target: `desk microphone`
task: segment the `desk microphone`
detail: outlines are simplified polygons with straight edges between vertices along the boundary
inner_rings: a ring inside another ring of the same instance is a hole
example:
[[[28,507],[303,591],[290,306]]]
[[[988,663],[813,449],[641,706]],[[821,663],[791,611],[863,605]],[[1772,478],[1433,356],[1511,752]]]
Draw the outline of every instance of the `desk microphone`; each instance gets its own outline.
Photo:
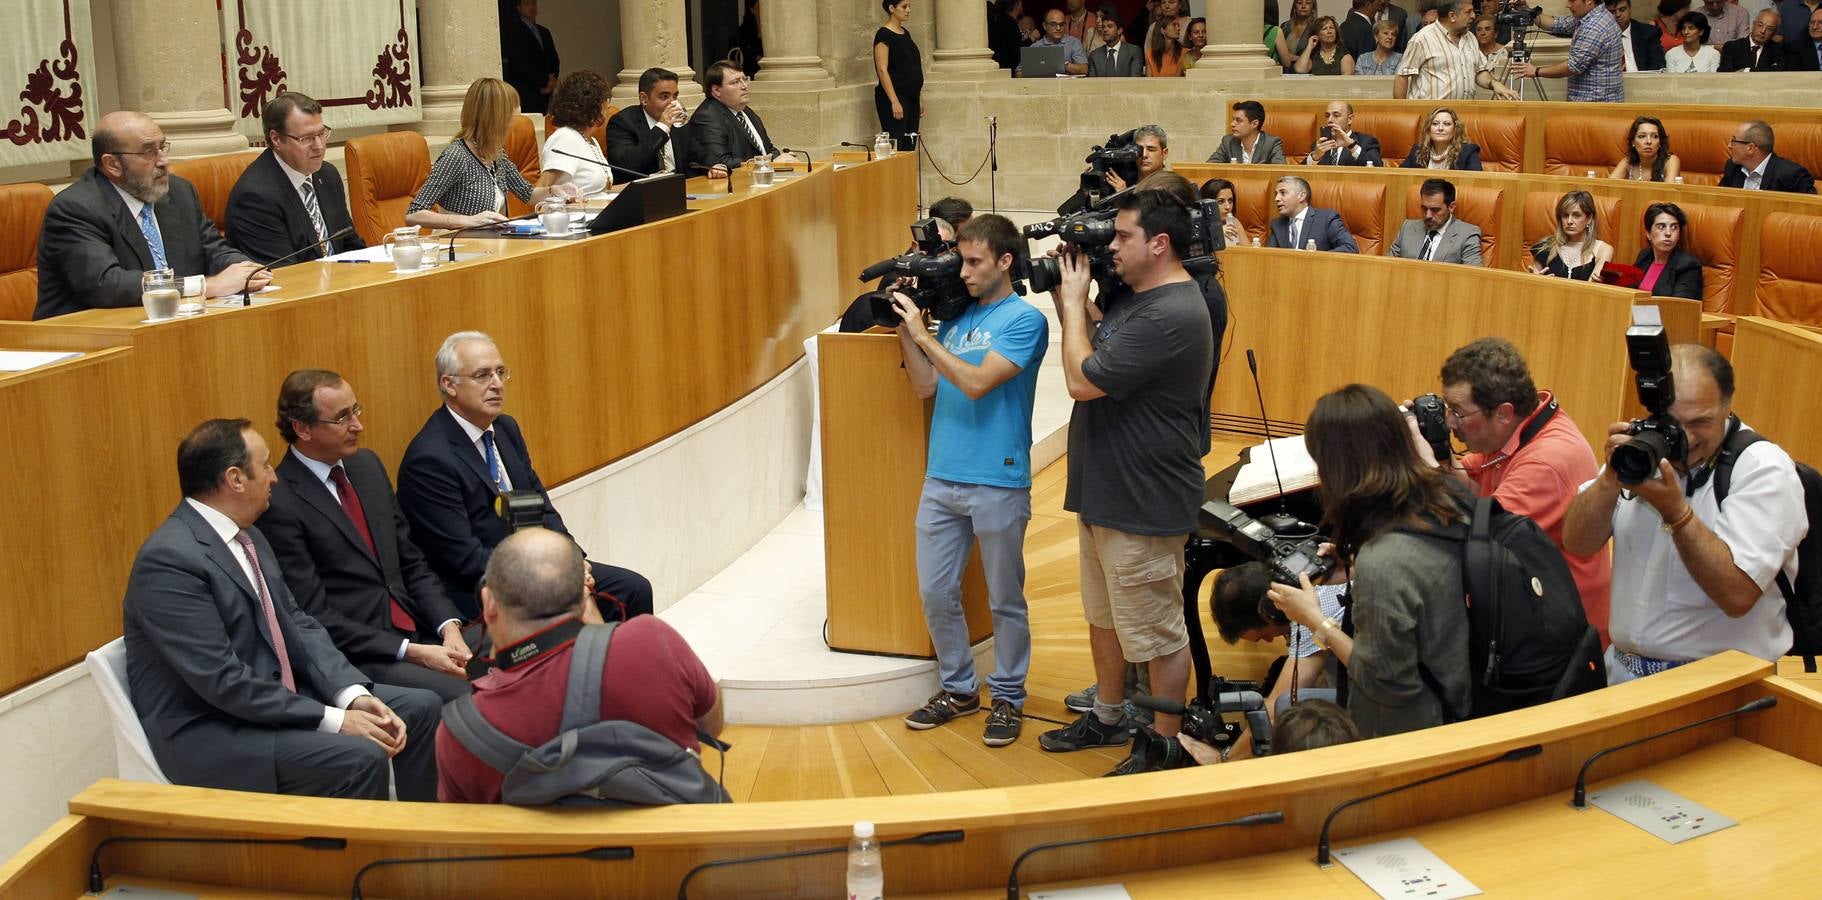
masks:
[[[1519,761],[1540,755],[1542,751],[1541,743],[1511,749],[1498,756],[1402,785],[1346,801],[1333,808],[1325,820],[1320,831],[1316,862],[1321,867],[1330,867],[1330,828],[1337,815],[1346,809],[1359,804],[1413,788],[1454,777],[1490,765]]]
[[[690,166],[694,169],[699,170],[707,174],[712,174],[712,167],[699,162],[691,161]],[[734,188],[732,176],[732,171],[730,170],[725,177],[728,185],[727,194],[734,194]]]
[[[1248,347],[1246,354],[1261,412],[1261,423],[1266,435],[1266,443],[1275,480],[1279,491],[1278,498],[1279,511],[1258,517],[1259,521],[1278,535],[1305,534],[1315,532],[1315,528],[1301,521],[1288,512],[1288,504],[1270,432],[1269,420],[1266,414],[1254,350]]]
[[[712,868],[833,854],[846,852],[849,848],[845,843],[841,845],[780,853],[715,860],[701,864],[688,871],[678,885],[677,900],[687,900],[687,891],[690,881],[700,872]],[[965,832],[960,829],[928,832],[911,837],[881,842],[881,848],[911,844],[927,846],[960,842],[965,838]]]
[[[544,152],[551,153],[579,160],[607,168],[613,171],[627,174],[639,178],[649,177],[652,173],[641,172],[613,164],[604,160],[571,153],[555,148],[545,147]]]
[[[873,147],[853,142],[841,141],[840,146],[860,149],[865,152],[867,161],[873,161],[874,157]]]
[[[1018,872],[1024,861],[1033,854],[1046,850],[1137,838],[1159,836],[1194,831],[1228,827],[1249,827],[1280,824],[1285,820],[1282,811],[1271,811],[1251,814],[1227,821],[1174,827],[1140,832],[1128,833],[1038,844],[1027,849],[1016,858],[1007,878],[1007,900],[1018,900],[1019,894]]]
[[[504,862],[561,859],[579,859],[595,861],[616,861],[632,859],[635,853],[631,847],[620,846],[616,847],[597,847],[586,850],[567,852],[408,858],[382,858],[369,863],[361,868],[355,876],[351,889],[351,900],[362,900],[361,883],[365,875],[371,870],[383,867],[396,866],[454,863],[485,862]]]
[[[1586,783],[1590,767],[1599,759],[1611,753],[1725,719],[1766,710],[1776,706],[1776,696],[1765,696],[1749,702],[1735,709],[1601,750],[1588,757],[1581,768],[1576,781],[1571,806],[1578,809],[1586,809]]]
[[[92,852],[89,870],[88,893],[99,895],[106,889],[99,862],[102,853],[108,846],[119,843],[207,844],[244,846],[251,845],[289,845],[315,850],[344,850],[348,842],[342,838],[310,837],[290,839],[179,837],[128,836],[116,836],[103,839]]]
[[[806,165],[806,175],[813,170],[812,161],[810,155],[807,151],[799,150],[795,150],[788,148],[780,148],[778,152],[781,155],[789,155],[798,156],[802,158]]]
[[[292,261],[313,250],[327,250],[332,249],[333,242],[354,233],[355,228],[351,225],[338,230],[328,237],[305,246],[263,265],[249,274],[240,293],[243,306],[251,306],[250,283],[260,272],[268,271],[281,263]]]

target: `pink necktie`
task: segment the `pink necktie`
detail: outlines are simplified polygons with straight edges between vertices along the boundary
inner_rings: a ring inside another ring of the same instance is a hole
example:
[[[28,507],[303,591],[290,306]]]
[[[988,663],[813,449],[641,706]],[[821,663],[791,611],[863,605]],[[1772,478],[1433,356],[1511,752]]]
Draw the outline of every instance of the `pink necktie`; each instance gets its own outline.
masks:
[[[279,660],[281,681],[285,688],[295,693],[296,688],[283,634],[259,563],[257,552],[249,534],[243,530],[236,534],[235,538],[244,551],[251,565],[261,604],[275,653]]]

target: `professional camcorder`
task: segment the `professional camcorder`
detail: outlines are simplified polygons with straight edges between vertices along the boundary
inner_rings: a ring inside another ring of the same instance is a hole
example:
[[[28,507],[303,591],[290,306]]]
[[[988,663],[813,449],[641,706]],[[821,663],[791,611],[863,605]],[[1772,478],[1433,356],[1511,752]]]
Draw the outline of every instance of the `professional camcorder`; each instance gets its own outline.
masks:
[[[1671,367],[1671,355],[1666,333],[1662,325],[1634,325],[1627,330],[1626,339],[1629,361],[1634,371],[1639,402],[1651,414],[1646,418],[1632,420],[1628,431],[1629,439],[1611,452],[1609,463],[1621,484],[1636,485],[1654,476],[1659,470],[1661,460],[1683,461],[1688,453],[1687,437],[1682,425],[1667,412],[1676,399]]]
[[[1024,227],[1021,232],[1028,241],[1057,236],[1085,255],[1093,279],[1099,288],[1098,298],[1104,313],[1111,308],[1111,299],[1120,293],[1125,284],[1114,271],[1112,249],[1117,199],[1136,188],[1129,188],[1116,194],[1101,198],[1084,211]],[[1214,200],[1201,200],[1190,209],[1193,232],[1192,247],[1180,248],[1185,268],[1193,275],[1211,275],[1217,268],[1213,254],[1224,248],[1222,218]],[[1041,257],[1022,260],[1015,276],[1029,285],[1030,292],[1040,293],[1054,290],[1061,282],[1060,265],[1056,258]],[[1200,253],[1194,256],[1188,255],[1199,249]]]
[[[1453,454],[1449,430],[1446,420],[1446,406],[1436,394],[1425,394],[1413,399],[1407,411],[1415,419],[1421,436],[1432,449],[1438,463],[1447,466]]]
[[[545,504],[543,495],[539,491],[523,490],[513,490],[498,494],[495,503],[496,511],[507,523],[511,529],[515,531],[528,527],[543,527]]]
[[[874,322],[885,327],[896,327],[900,320],[892,305],[891,294],[896,292],[906,294],[919,309],[928,311],[934,319],[941,321],[951,319],[962,313],[973,300],[960,277],[962,260],[955,243],[942,238],[936,218],[926,218],[910,226],[916,248],[909,253],[873,264],[860,273],[860,281],[870,281],[889,275],[896,275],[898,283],[861,295],[869,301]]]
[[[1078,190],[1057,209],[1060,216],[1068,216],[1097,205],[1112,192],[1106,176],[1111,172],[1118,175],[1129,187],[1139,181],[1138,166],[1143,151],[1135,142],[1136,129],[1110,136],[1106,144],[1093,146],[1085,161],[1091,168],[1080,176]]]
[[[1180,731],[1226,753],[1238,738],[1241,726],[1238,721],[1230,722],[1223,717],[1224,713],[1239,714],[1245,721],[1254,757],[1268,755],[1271,749],[1270,738],[1272,726],[1265,710],[1264,697],[1257,683],[1226,680],[1216,677],[1211,685],[1213,702],[1201,697],[1184,704],[1140,694],[1132,699],[1135,706],[1181,717]],[[1131,752],[1146,762],[1144,771],[1154,771],[1192,766],[1197,764],[1178,741],[1160,738],[1147,729],[1140,729],[1136,734]]]
[[[1542,6],[1527,6],[1526,0],[1506,0],[1497,10],[1494,15],[1497,24],[1507,26],[1515,30],[1528,29],[1534,21],[1542,12]]]
[[[1209,500],[1201,506],[1200,517],[1202,526],[1239,550],[1264,564],[1275,582],[1294,586],[1300,584],[1299,576],[1308,576],[1312,583],[1319,582],[1330,574],[1336,565],[1336,560],[1318,553],[1323,540],[1320,535],[1310,534],[1299,537],[1284,537],[1232,504],[1218,500]],[[1283,613],[1267,599],[1260,603],[1261,612],[1281,625],[1287,621]]]

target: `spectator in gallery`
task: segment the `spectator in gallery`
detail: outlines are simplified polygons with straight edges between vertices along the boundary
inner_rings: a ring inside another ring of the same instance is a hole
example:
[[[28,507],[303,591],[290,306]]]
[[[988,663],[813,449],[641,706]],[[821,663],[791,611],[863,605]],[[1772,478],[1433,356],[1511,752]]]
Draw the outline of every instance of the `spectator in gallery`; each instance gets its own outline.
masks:
[[[1179,17],[1168,19],[1154,26],[1146,47],[1145,58],[1148,77],[1181,77],[1184,71],[1183,62],[1184,47],[1181,41],[1181,29],[1184,20]]]
[[[1629,131],[1626,155],[1613,168],[1610,177],[1616,179],[1658,182],[1674,182],[1680,178],[1680,160],[1671,150],[1669,136],[1661,121],[1651,116],[1640,116],[1634,120]]]
[[[1189,20],[1184,40],[1184,48],[1183,65],[1185,69],[1192,68],[1199,61],[1208,44],[1207,27],[1206,19],[1202,17],[1196,17]]]
[[[1706,17],[1700,13],[1691,11],[1682,17],[1679,28],[1680,42],[1665,50],[1665,71],[1671,73],[1710,73],[1718,71],[1720,63],[1720,53],[1715,47],[1708,45],[1711,29]]]
[[[1338,25],[1332,17],[1325,16],[1317,20],[1314,29],[1314,38],[1306,45],[1293,66],[1295,72],[1299,74],[1324,75],[1354,75],[1354,60],[1340,41]]]
[[[1388,19],[1379,22],[1373,26],[1372,34],[1374,49],[1370,52],[1361,55],[1355,62],[1355,74],[1364,75],[1395,75],[1403,54],[1394,49],[1397,43],[1398,29],[1395,23]]]

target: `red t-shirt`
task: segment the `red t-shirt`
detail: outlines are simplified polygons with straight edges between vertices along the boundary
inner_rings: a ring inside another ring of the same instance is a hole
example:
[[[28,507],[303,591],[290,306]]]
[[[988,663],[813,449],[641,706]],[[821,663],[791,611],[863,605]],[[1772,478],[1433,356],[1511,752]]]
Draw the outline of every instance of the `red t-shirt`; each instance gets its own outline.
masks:
[[[718,691],[709,673],[681,635],[657,617],[644,614],[618,626],[610,642],[603,676],[600,719],[638,722],[692,751],[699,749],[696,719],[712,711]],[[524,666],[494,672],[473,682],[475,707],[491,724],[521,743],[537,746],[556,736],[559,727],[574,641],[547,652]],[[439,772],[439,800],[446,802],[500,803],[502,775],[476,758],[440,725],[436,737],[436,755]]]
[[[1491,494],[1507,511],[1531,518],[1562,549],[1564,516],[1582,484],[1594,478],[1598,469],[1591,447],[1566,413],[1560,409],[1521,450],[1518,445],[1524,428],[1552,400],[1549,392],[1539,391],[1539,407],[1522,423],[1498,454],[1467,453],[1461,462],[1482,496]],[[1564,555],[1581,596],[1589,623],[1597,627],[1604,647],[1609,642],[1608,627],[1612,567],[1606,546],[1590,556]]]

